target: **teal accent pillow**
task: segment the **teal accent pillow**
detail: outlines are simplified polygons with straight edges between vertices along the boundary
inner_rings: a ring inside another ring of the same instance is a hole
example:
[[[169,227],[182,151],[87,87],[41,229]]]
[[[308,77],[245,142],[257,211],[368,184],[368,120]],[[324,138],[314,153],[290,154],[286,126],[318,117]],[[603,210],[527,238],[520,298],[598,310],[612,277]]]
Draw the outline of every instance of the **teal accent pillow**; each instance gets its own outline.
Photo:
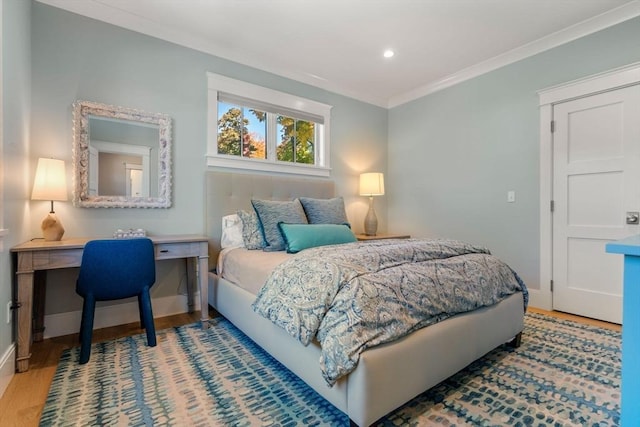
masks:
[[[265,251],[278,251],[285,250],[286,246],[284,239],[278,225],[279,222],[294,224],[307,224],[307,219],[301,204],[297,198],[292,201],[281,201],[261,200],[253,199],[252,204],[259,218],[266,243]]]
[[[314,198],[300,197],[300,201],[310,224],[349,224],[346,214],[343,197],[339,197],[328,199],[318,199]]]
[[[253,250],[265,248],[266,245],[260,225],[259,218],[255,212],[249,212],[241,210],[236,212],[242,223],[242,236],[245,248]]]
[[[347,224],[294,224],[278,223],[286,244],[286,249],[288,253],[296,253],[304,249],[320,246],[353,242],[357,241],[356,237]]]

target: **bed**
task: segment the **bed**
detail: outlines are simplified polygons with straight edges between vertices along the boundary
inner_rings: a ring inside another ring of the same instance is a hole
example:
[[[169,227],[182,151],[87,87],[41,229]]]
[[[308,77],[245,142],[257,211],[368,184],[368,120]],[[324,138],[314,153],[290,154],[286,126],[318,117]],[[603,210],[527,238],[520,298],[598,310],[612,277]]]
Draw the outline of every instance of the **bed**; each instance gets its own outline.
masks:
[[[232,282],[245,279],[225,279],[212,270],[209,274],[208,300],[210,305],[336,407],[347,414],[352,423],[359,426],[367,426],[424,391],[429,389],[495,348],[507,342],[517,346],[523,329],[525,297],[522,292],[517,292],[492,305],[454,316],[432,325],[419,329],[400,339],[364,350],[359,356],[358,363],[350,373],[337,379],[332,386],[327,386],[327,380],[319,368],[319,361],[322,355],[320,346],[315,340],[305,347],[282,328],[253,311],[252,305],[256,299],[256,293]],[[222,217],[242,209],[251,210],[251,199],[276,200],[290,200],[302,196],[326,199],[334,196],[334,183],[324,179],[306,179],[209,171],[205,178],[205,222],[209,239],[210,265],[214,269],[221,250]]]

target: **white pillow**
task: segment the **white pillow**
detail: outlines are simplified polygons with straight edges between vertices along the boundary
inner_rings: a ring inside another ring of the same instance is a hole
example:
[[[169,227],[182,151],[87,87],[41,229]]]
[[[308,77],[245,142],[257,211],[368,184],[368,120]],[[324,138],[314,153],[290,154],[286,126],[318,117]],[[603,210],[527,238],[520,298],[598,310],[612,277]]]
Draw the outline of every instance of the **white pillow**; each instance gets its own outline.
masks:
[[[242,234],[242,222],[237,214],[233,214],[222,217],[222,228],[221,245],[222,249],[229,248],[244,247],[244,242]]]

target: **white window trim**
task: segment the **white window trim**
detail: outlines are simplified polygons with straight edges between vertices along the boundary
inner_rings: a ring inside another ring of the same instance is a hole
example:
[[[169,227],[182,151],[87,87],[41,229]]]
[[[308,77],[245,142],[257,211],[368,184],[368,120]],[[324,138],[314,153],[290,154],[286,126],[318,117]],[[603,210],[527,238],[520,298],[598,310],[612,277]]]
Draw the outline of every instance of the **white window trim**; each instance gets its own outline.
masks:
[[[234,79],[213,73],[207,72],[208,87],[207,138],[207,166],[213,166],[237,169],[328,177],[330,173],[330,113],[332,106]],[[324,118],[321,137],[316,146],[316,165],[311,165],[252,158],[248,159],[240,157],[218,154],[217,149],[218,92],[231,94],[316,115]]]

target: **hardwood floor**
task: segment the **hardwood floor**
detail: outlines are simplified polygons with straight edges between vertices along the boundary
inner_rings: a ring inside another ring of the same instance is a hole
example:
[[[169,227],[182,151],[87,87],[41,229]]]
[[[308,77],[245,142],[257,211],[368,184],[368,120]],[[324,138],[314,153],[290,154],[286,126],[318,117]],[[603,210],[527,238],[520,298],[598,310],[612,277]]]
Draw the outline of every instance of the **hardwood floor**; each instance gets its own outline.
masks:
[[[563,319],[570,320],[593,326],[614,330],[620,332],[622,328],[621,325],[598,320],[579,316],[567,313],[556,311],[552,311],[552,312],[532,307],[529,307],[528,310],[530,312],[543,314],[552,316]]]
[[[59,358],[63,350],[74,347],[78,345],[78,335],[74,334],[45,340],[32,346],[32,355],[29,371],[15,375],[0,401],[0,426],[18,426],[22,427],[37,426],[48,394],[49,387],[56,369]],[[93,331],[93,341],[98,342],[141,333],[137,322]],[[622,326],[559,312],[551,312],[529,307],[529,311],[571,320],[587,324],[620,331]],[[195,312],[155,319],[156,329],[162,329],[196,322],[200,317],[200,312]],[[209,315],[213,317],[218,314],[211,310]]]

